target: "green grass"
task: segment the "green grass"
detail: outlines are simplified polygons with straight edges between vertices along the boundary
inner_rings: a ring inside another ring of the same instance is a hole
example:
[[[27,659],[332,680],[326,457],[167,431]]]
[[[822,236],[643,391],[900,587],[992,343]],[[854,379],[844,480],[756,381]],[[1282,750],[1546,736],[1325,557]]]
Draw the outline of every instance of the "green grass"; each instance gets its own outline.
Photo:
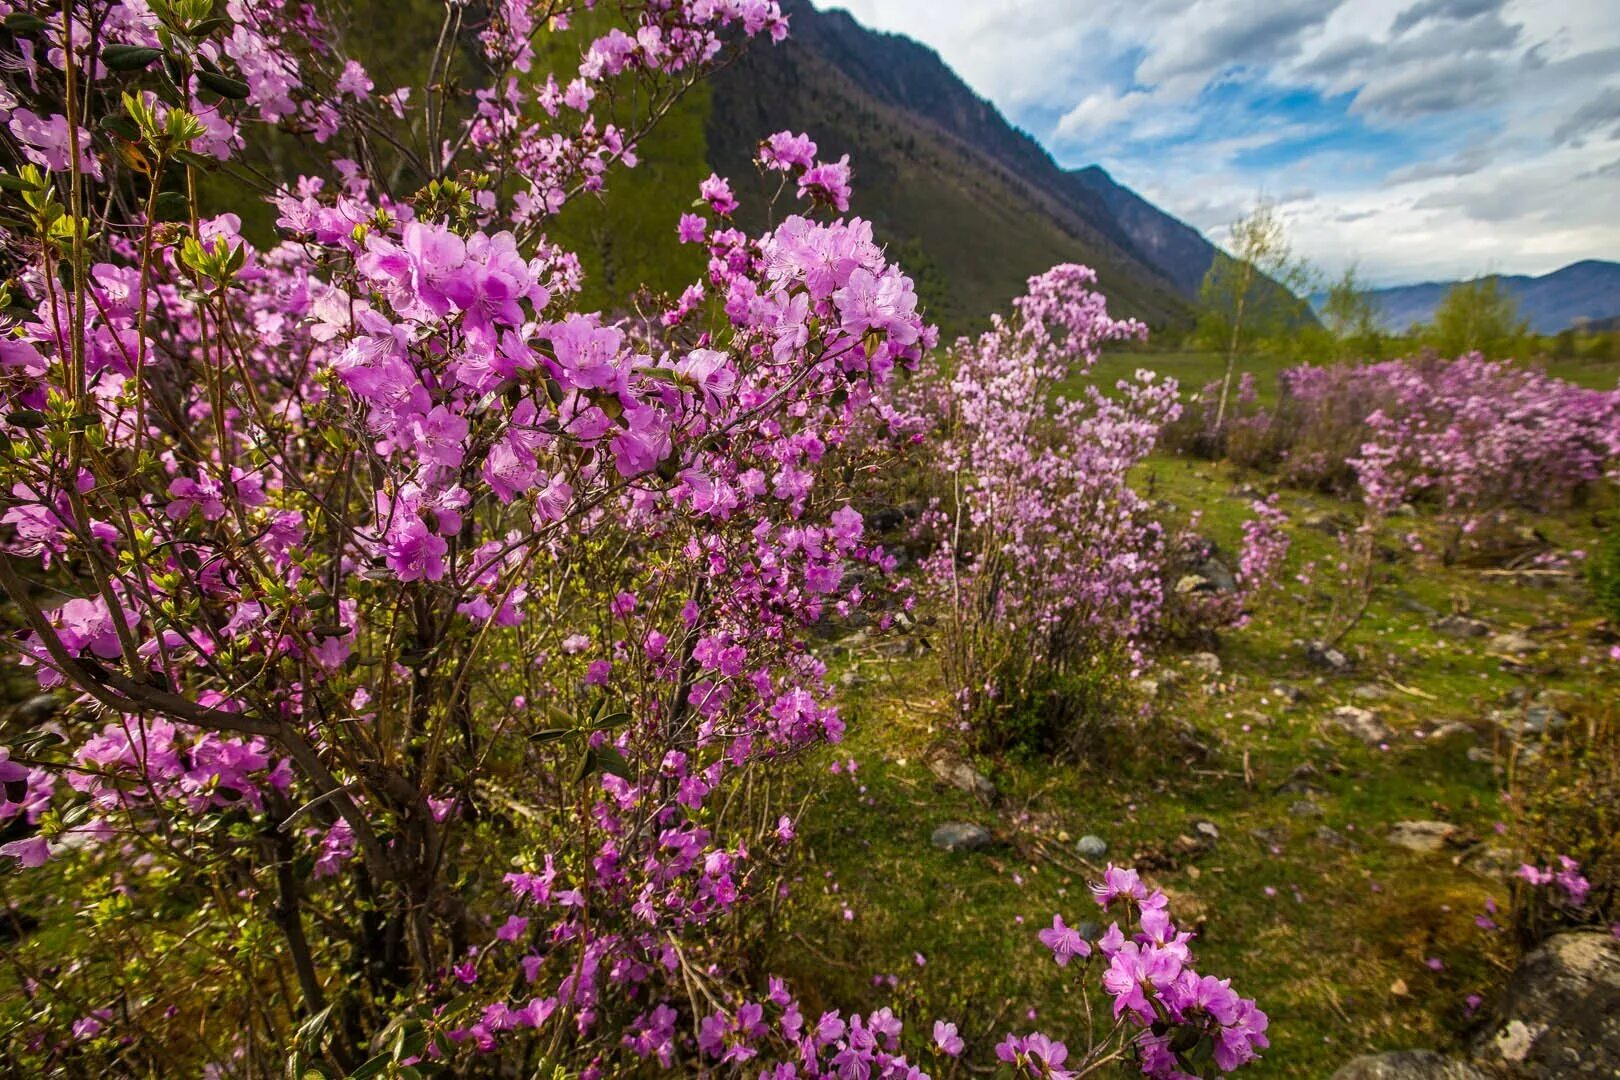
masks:
[[[772,964],[830,1003],[888,1002],[896,992],[873,989],[872,978],[894,974],[914,1022],[957,1016],[982,1054],[1007,1030],[1084,1031],[1078,974],[1055,967],[1034,936],[1059,911],[1070,922],[1095,916],[1073,840],[1090,831],[1107,838],[1113,861],[1160,864],[1152,878],[1173,894],[1172,910],[1202,925],[1196,949],[1203,970],[1229,977],[1271,1014],[1273,1050],[1252,1076],[1319,1077],[1361,1051],[1454,1044],[1468,1027],[1464,998],[1500,987],[1508,950],[1472,924],[1488,894],[1505,901],[1506,888],[1441,856],[1414,856],[1384,840],[1391,822],[1439,818],[1486,842],[1504,817],[1501,775],[1467,757],[1468,738],[1428,744],[1410,734],[1452,719],[1477,725],[1480,746],[1493,745],[1486,714],[1520,686],[1560,689],[1595,701],[1620,689],[1613,668],[1577,626],[1593,616],[1579,578],[1554,579],[1555,587],[1407,558],[1390,566],[1367,614],[1343,644],[1357,660],[1354,673],[1330,678],[1306,666],[1297,640],[1319,634],[1328,599],[1322,585],[1282,587],[1247,629],[1226,636],[1221,679],[1206,685],[1169,655],[1161,668],[1175,677],[1144,720],[1124,725],[1106,760],[1076,763],[1029,760],[979,761],[1002,793],[994,809],[938,782],[925,765],[930,752],[953,743],[942,684],[930,659],[853,658],[867,683],[852,694],[850,738],[806,782],[823,790],[802,831],[811,856]],[[1233,548],[1253,480],[1207,464],[1160,457],[1145,464],[1139,482],[1180,511],[1203,509],[1205,530]],[[1433,632],[1423,609],[1467,609],[1502,630],[1542,627],[1550,645],[1527,676],[1488,654],[1478,640],[1463,642]],[[1326,713],[1363,684],[1379,684],[1389,696],[1374,707],[1400,734],[1387,751],[1368,747],[1323,725]],[[933,827],[952,820],[977,821],[996,832],[999,844],[982,854],[945,854],[928,844]],[[1322,817],[1293,816],[1300,794],[1275,790],[1303,762],[1315,766]],[[1333,537],[1296,524],[1291,569],[1337,555]],[[1200,818],[1216,824],[1221,838],[1207,854],[1164,860]],[[1591,522],[1575,515],[1536,523],[1565,548],[1588,543]],[[1281,500],[1296,522],[1312,512],[1354,513],[1321,496],[1285,491]],[[1208,369],[1208,357],[1164,357],[1164,371]],[[1306,690],[1307,702],[1290,708],[1273,688],[1280,680]],[[834,759],[861,763],[854,780],[824,772]],[[1343,844],[1317,839],[1320,825],[1336,831]],[[1210,751],[1190,754],[1183,731]]]

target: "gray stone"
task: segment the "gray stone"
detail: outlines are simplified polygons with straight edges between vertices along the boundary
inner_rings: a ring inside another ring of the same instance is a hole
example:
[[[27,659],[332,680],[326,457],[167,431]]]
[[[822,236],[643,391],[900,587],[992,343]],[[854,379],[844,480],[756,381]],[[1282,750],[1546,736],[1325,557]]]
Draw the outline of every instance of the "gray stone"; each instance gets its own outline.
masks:
[[[1348,670],[1351,665],[1348,657],[1338,649],[1321,642],[1310,642],[1306,648],[1306,657],[1309,662],[1318,667],[1334,673],[1341,673]]]
[[[1503,847],[1480,845],[1468,853],[1461,862],[1466,868],[1485,877],[1504,882],[1510,881],[1517,867],[1518,863],[1512,850]]]
[[[1485,1080],[1485,1075],[1468,1063],[1427,1050],[1410,1050],[1360,1056],[1350,1061],[1333,1074],[1332,1080]]]
[[[1210,677],[1218,676],[1221,672],[1221,661],[1214,653],[1206,652],[1200,652],[1189,655],[1186,661],[1187,665],[1196,671]]]
[[[1321,816],[1324,812],[1318,804],[1308,799],[1303,799],[1292,803],[1289,809],[1290,814],[1297,817],[1314,817]]]
[[[1218,828],[1213,822],[1201,820],[1194,823],[1194,829],[1200,836],[1210,840],[1214,840],[1218,839],[1220,834]]]
[[[1081,837],[1075,846],[1080,855],[1089,858],[1100,858],[1107,854],[1108,847],[1107,842],[1100,837],[1093,834],[1088,834]]]
[[[970,793],[988,801],[994,799],[997,793],[993,781],[964,761],[937,757],[929,760],[929,768],[939,779],[951,786]]]
[[[1533,653],[1540,649],[1540,645],[1533,639],[1521,633],[1513,632],[1493,636],[1487,644],[1488,648],[1492,652],[1518,656]]]
[[[1609,1080],[1620,1075],[1620,940],[1605,932],[1567,932],[1554,935],[1521,962],[1509,981],[1496,1025],[1476,1047],[1476,1061],[1482,1066],[1521,1080]]]
[[[983,849],[991,844],[993,838],[989,831],[976,824],[970,823],[945,823],[934,829],[930,839],[933,846],[949,852],[972,851]]]
[[[1471,725],[1461,721],[1449,721],[1441,724],[1428,733],[1428,738],[1432,740],[1443,740],[1458,736],[1466,735],[1472,737],[1475,733]]]
[[[1491,632],[1488,624],[1480,620],[1465,616],[1453,614],[1437,620],[1434,625],[1439,632],[1458,637],[1484,637]]]
[[[1296,706],[1305,702],[1308,696],[1302,688],[1286,683],[1278,683],[1273,686],[1273,692],[1280,696],[1286,703],[1292,706]]]
[[[1524,731],[1537,734],[1562,728],[1568,721],[1568,715],[1555,707],[1547,704],[1533,704],[1526,708],[1524,715]]]
[[[1387,838],[1391,844],[1421,853],[1434,853],[1440,851],[1450,839],[1459,832],[1458,827],[1444,821],[1400,821],[1394,824]]]
[[[1349,705],[1336,708],[1328,715],[1332,723],[1361,741],[1370,745],[1374,745],[1388,741],[1394,737],[1394,730],[1371,710]]]
[[[1182,595],[1213,591],[1212,585],[1209,580],[1196,574],[1186,574],[1179,578],[1174,588],[1175,594]]]
[[[1389,695],[1386,689],[1375,684],[1365,684],[1352,689],[1352,697],[1358,700],[1368,702],[1377,702],[1385,700]]]
[[[1466,754],[1469,761],[1484,764],[1492,763],[1495,759],[1494,753],[1490,748],[1481,746],[1474,746],[1467,749]]]
[[[1194,573],[1206,581],[1210,591],[1227,592],[1236,591],[1238,587],[1235,575],[1223,562],[1216,558],[1211,557],[1194,567]]]

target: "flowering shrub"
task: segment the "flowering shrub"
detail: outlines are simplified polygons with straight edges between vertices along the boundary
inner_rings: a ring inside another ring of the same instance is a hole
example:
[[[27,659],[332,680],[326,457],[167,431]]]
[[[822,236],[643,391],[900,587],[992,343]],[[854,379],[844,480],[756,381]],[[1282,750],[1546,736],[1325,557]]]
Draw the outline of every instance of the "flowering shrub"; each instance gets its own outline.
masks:
[[[903,413],[939,416],[933,455],[934,499],[920,526],[934,547],[923,565],[926,586],[941,606],[941,653],[947,681],[979,741],[992,748],[1018,742],[1074,742],[1084,720],[1117,705],[1124,677],[1148,663],[1154,639],[1193,622],[1224,626],[1240,621],[1248,598],[1275,572],[1288,547],[1274,505],[1247,528],[1241,588],[1217,600],[1168,601],[1175,582],[1165,580],[1178,552],[1148,502],[1130,486],[1130,471],[1152,451],[1160,431],[1178,415],[1177,384],[1145,370],[1118,384],[1112,396],[1090,385],[1073,398],[1057,391],[1060,381],[1090,369],[1104,343],[1144,336],[1140,323],[1110,319],[1090,269],[1066,264],[1031,279],[1010,320],[998,318],[980,338],[960,341],[900,392]]]
[[[1006,734],[994,720],[1026,705],[1042,686],[1086,679],[1095,664],[1141,663],[1140,639],[1163,601],[1154,569],[1164,542],[1144,500],[1127,484],[1127,472],[1151,450],[1159,427],[1175,413],[1175,384],[1142,371],[1112,399],[1092,388],[1072,399],[1053,393],[1070,370],[1090,367],[1104,342],[1144,336],[1140,323],[1110,319],[1089,268],[1065,264],[1033,279],[1010,319],[999,318],[977,340],[959,340],[903,399],[906,412],[940,417],[933,460],[940,490],[922,524],[935,546],[922,569],[943,610],[942,657],[948,684],[957,694],[960,707],[993,742]]]
[[[1240,410],[1229,451],[1240,465],[1276,470],[1287,482],[1342,493],[1356,490],[1384,514],[1408,499],[1432,501],[1462,535],[1470,535],[1498,511],[1511,508],[1543,510],[1567,504],[1603,475],[1620,452],[1620,392],[1585,389],[1512,362],[1491,362],[1471,353],[1451,361],[1430,356],[1360,365],[1299,366],[1280,373],[1278,403],[1274,408]],[[1199,416],[1210,413],[1209,401],[1201,399],[1188,409]],[[1178,437],[1188,446],[1192,439],[1185,431]]]
[[[822,162],[807,135],[772,135],[758,157],[803,204],[763,236],[738,230],[728,181],[711,176],[671,236],[708,252],[704,278],[623,318],[578,307],[579,260],[547,239],[547,223],[576,196],[599,190],[667,106],[743,38],[787,32],[772,0],[658,0],[620,4],[566,72],[541,73],[542,41],[584,12],[563,1],[449,7],[425,85],[382,87],[360,58],[343,56],[320,6],[253,0],[99,0],[6,5],[6,125],[19,169],[1,179],[9,281],[0,336],[4,490],[0,580],[24,622],[12,650],[69,708],[0,750],[0,822],[22,823],[0,860],[81,896],[82,936],[24,979],[15,1053],[27,1072],[238,1075],[449,1072],[611,1075],[644,1061],[683,1071],[754,1057],[765,1006],[746,1004],[731,942],[777,890],[796,820],[778,801],[782,763],[843,731],[807,628],[882,597],[893,565],[850,504],[850,479],[877,471],[914,424],[876,396],[935,343],[909,283],[847,209],[849,162]],[[775,1035],[794,1045],[804,1075],[909,1074],[885,1011],[801,1029],[784,988],[771,989]],[[205,174],[261,184],[256,142],[274,127],[318,162],[307,175],[268,177],[278,239],[261,244],[201,195]],[[1066,329],[1071,354],[1094,348],[1088,307],[1055,288],[1024,306]],[[482,76],[462,110],[447,105],[451,65],[472,55]],[[1224,998],[1174,998],[1180,1023],[1227,1023]],[[634,88],[645,121],[624,127],[609,106]]]

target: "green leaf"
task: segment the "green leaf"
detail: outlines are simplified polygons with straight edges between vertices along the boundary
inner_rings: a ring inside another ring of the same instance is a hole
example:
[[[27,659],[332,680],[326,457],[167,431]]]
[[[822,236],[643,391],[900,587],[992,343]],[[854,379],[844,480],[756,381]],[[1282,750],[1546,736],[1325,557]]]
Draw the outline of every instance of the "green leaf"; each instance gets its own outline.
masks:
[[[103,47],[101,55],[101,59],[110,70],[124,72],[144,69],[163,55],[163,50],[153,47],[122,44],[114,44]]]
[[[0,174],[0,187],[10,191],[29,192],[36,190],[36,186],[25,179],[7,174]]]
[[[308,1046],[322,1034],[335,1006],[329,1005],[312,1016],[299,1027],[295,1036],[295,1043],[300,1046]]]
[[[189,218],[190,202],[183,193],[176,191],[164,191],[159,194],[154,203],[156,219],[162,221],[183,221]]]
[[[530,741],[538,744],[542,744],[555,741],[566,737],[572,733],[568,728],[550,728],[537,731],[529,736]]]
[[[594,725],[596,730],[604,730],[619,726],[627,722],[631,719],[630,713],[625,711],[617,711],[597,720]]]
[[[171,157],[176,161],[199,169],[212,170],[218,166],[218,161],[189,150],[176,150]]]
[[[140,130],[137,124],[128,116],[117,114],[108,114],[101,117],[99,121],[100,127],[130,142],[138,142],[141,138]]]
[[[578,760],[572,778],[573,783],[582,783],[596,770],[597,762],[596,751],[592,748],[587,748]]]
[[[48,25],[45,20],[35,15],[23,12],[14,12],[6,17],[4,21],[4,28],[14,34],[27,34],[36,32],[43,29]]]
[[[46,427],[48,422],[47,417],[37,410],[29,409],[19,409],[8,414],[7,419],[14,426],[29,430],[37,430]]]
[[[199,70],[196,74],[199,82],[203,87],[222,97],[234,100],[241,100],[248,97],[250,88],[246,82],[227,76],[203,70]]]
[[[382,1073],[394,1060],[392,1053],[384,1052],[373,1057],[359,1066],[349,1074],[348,1080],[367,1080]]]
[[[420,1058],[425,1050],[431,1034],[419,1024],[409,1029],[403,1028],[393,1047],[393,1057],[396,1062],[409,1058]]]
[[[629,764],[618,749],[610,744],[605,744],[596,750],[599,767],[605,772],[619,777],[627,781],[633,780],[633,774]]]
[[[191,27],[187,32],[188,36],[198,40],[208,37],[219,30],[230,27],[230,19],[223,17],[213,17],[202,21]]]

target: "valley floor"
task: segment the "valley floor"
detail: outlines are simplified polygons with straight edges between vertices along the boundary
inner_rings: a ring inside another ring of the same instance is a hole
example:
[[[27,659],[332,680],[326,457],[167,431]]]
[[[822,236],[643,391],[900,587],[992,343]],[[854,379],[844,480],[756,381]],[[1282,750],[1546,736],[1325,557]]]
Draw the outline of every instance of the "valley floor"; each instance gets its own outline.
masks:
[[[1271,1015],[1271,1052],[1248,1076],[1321,1077],[1368,1050],[1455,1045],[1486,1019],[1515,953],[1505,936],[1475,926],[1489,899],[1506,906],[1513,831],[1512,775],[1531,756],[1557,753],[1530,730],[1547,724],[1576,739],[1583,725],[1612,723],[1620,677],[1578,569],[1521,574],[1493,566],[1448,566],[1405,550],[1392,555],[1368,611],[1342,643],[1348,668],[1331,672],[1308,661],[1302,643],[1317,636],[1332,600],[1321,586],[1284,581],[1247,628],[1227,634],[1216,656],[1169,653],[1143,683],[1144,717],[1121,724],[1079,763],[1038,757],[969,763],[994,783],[994,796],[974,794],[936,776],[939,761],[961,761],[939,671],[924,646],[928,619],[903,655],[857,642],[832,650],[848,691],[849,738],[815,765],[809,788],[857,790],[816,800],[802,832],[811,855],[768,963],[831,1001],[904,1000],[915,1023],[953,1016],[982,1048],[1011,1030],[1085,1031],[1077,969],[1055,967],[1035,936],[1059,912],[1070,925],[1098,914],[1085,885],[1110,861],[1136,866],[1168,893],[1183,925],[1197,924],[1199,969],[1226,976]],[[1201,462],[1157,456],[1140,477],[1171,515],[1201,507],[1205,530],[1231,551],[1256,480]],[[1316,494],[1282,490],[1294,540],[1290,574],[1306,561],[1335,559],[1334,520],[1353,521],[1354,509]],[[1591,511],[1536,522],[1553,547],[1566,553],[1591,543]],[[976,823],[994,836],[983,850],[944,852],[929,842],[937,826]],[[1434,851],[1413,850],[1392,838],[1432,830]],[[1106,855],[1081,855],[1081,837],[1106,842]]]

